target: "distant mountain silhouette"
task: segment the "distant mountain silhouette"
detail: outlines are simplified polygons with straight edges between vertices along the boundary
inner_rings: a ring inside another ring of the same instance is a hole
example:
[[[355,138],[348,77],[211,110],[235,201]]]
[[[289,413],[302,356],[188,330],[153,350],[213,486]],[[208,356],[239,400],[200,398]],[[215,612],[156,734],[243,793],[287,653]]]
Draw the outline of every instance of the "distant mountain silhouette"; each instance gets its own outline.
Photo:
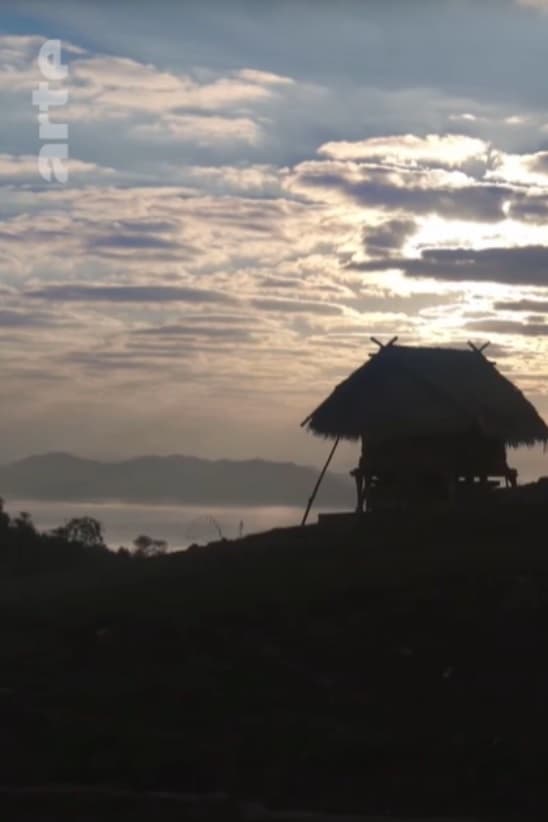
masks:
[[[295,504],[304,506],[319,473],[317,469],[286,462],[272,462],[259,459],[242,461],[224,460],[209,460],[188,456],[142,456],[122,461],[106,462],[80,458],[67,453],[49,453],[29,457],[0,467],[0,496],[42,500],[69,501],[116,500],[128,502],[170,502],[194,504]],[[353,504],[352,486],[349,477],[327,473],[324,479],[316,504],[349,506]]]

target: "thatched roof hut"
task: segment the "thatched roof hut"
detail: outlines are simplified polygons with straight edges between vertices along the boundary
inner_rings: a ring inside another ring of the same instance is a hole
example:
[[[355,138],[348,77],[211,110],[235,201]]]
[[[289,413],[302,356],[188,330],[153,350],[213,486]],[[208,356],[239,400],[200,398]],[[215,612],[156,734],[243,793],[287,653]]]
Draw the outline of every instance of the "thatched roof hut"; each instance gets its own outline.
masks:
[[[370,442],[381,442],[395,438],[455,435],[475,431],[484,436],[499,440],[509,446],[530,445],[548,440],[548,428],[533,406],[515,386],[477,349],[465,350],[387,345],[336,387],[332,392],[303,423],[313,433],[329,438],[357,439],[361,437]]]

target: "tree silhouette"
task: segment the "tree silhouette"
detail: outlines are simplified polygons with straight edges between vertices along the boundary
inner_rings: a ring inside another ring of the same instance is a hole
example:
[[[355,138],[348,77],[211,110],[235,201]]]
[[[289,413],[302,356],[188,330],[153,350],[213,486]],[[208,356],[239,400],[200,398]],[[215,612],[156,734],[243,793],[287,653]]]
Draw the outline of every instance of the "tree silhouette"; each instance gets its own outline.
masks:
[[[104,541],[101,523],[97,520],[91,517],[86,516],[79,518],[73,518],[64,525],[56,529],[53,533],[56,536],[71,542],[76,542],[86,547],[100,547],[104,546]]]
[[[141,534],[134,541],[135,550],[133,555],[140,558],[147,558],[164,554],[166,551],[168,546],[166,540],[154,539],[147,535]]]
[[[4,508],[5,503],[4,499],[0,496],[0,533],[1,533],[7,530],[10,524],[10,518]]]
[[[30,513],[26,511],[21,511],[17,517],[12,521],[12,525],[18,530],[27,534],[35,534],[36,530]]]

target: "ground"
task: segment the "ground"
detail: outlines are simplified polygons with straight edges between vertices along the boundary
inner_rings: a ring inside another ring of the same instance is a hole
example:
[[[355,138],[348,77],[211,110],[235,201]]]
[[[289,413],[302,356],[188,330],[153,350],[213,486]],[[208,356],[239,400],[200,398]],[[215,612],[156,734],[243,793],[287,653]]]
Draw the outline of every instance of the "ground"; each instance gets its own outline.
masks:
[[[68,572],[5,577],[0,584],[0,766],[3,785],[106,785],[128,790],[215,794],[226,797],[233,815],[241,801],[259,801],[269,808],[398,815],[534,815],[548,809],[548,563],[545,504],[513,504],[481,512],[367,515],[346,525],[281,530],[145,561],[127,559],[72,568]]]

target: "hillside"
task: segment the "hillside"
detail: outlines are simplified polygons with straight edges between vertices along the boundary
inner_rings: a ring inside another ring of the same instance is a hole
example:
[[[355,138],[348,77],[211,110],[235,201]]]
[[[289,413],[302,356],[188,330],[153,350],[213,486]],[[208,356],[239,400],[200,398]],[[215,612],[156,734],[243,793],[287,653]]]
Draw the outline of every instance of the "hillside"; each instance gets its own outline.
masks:
[[[32,456],[0,467],[0,495],[10,498],[68,501],[73,500],[117,500],[127,502],[169,502],[195,504],[305,505],[318,476],[318,470],[294,464],[261,460],[236,461],[218,460],[214,461],[178,455],[164,457],[144,456],[117,462],[100,462],[62,453]],[[318,504],[350,507],[353,503],[353,491],[350,477],[327,473],[320,490]]]
[[[0,693],[0,726],[4,743],[0,756],[4,784],[87,784],[143,790],[214,794],[226,798],[226,811],[214,819],[259,819],[236,811],[241,801],[258,801],[270,807],[413,817],[544,818],[548,807],[548,735],[546,641],[548,622],[548,557],[544,537],[546,505],[507,505],[488,511],[365,516],[361,522],[280,530],[143,562],[129,560],[36,579],[0,579],[0,662],[3,678]]]

